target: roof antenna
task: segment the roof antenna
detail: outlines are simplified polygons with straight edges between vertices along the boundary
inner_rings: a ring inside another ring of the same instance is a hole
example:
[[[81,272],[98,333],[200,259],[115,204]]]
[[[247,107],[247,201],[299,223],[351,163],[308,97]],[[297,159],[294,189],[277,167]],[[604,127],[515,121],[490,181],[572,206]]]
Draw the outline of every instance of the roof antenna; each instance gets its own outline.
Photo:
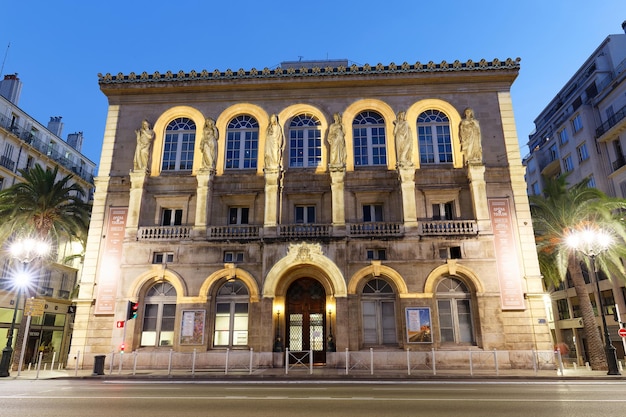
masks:
[[[298,56],[299,60],[299,62],[301,62],[303,57],[304,56]]]
[[[0,68],[0,76],[2,75],[4,67],[8,53],[10,47],[10,43],[9,41],[7,48],[5,52],[5,55],[2,62],[2,66]]]

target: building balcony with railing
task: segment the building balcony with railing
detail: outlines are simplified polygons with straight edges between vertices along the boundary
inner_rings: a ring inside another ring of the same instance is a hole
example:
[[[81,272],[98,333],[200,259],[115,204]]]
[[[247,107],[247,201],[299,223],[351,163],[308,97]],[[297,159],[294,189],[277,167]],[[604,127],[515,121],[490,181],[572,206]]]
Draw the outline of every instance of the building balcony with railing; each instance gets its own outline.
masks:
[[[405,233],[404,225],[400,222],[361,222],[347,224],[345,228],[336,228],[331,224],[306,223],[286,224],[278,225],[275,232],[264,233],[264,227],[257,225],[243,225],[209,226],[206,230],[206,240],[211,241],[243,240],[251,241],[272,238],[314,239],[319,238],[342,238],[347,236],[351,238],[393,238],[403,237]],[[473,220],[462,219],[448,220],[421,219],[418,223],[418,235],[423,236],[469,236],[478,234],[477,222]],[[178,225],[176,226],[145,226],[137,228],[137,241],[179,241],[192,239],[194,226],[188,225]]]

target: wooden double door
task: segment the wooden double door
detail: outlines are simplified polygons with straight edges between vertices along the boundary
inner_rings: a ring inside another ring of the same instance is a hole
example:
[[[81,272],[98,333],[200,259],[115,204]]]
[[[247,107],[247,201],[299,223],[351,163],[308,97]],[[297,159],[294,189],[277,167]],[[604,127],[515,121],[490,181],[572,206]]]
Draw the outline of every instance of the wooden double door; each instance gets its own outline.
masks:
[[[310,278],[302,278],[295,281],[289,286],[286,299],[286,328],[287,336],[286,340],[290,353],[289,362],[294,363],[301,361],[307,364],[309,360],[307,356],[309,351],[313,351],[313,363],[322,364],[326,362],[326,323],[325,304],[326,298],[325,289],[317,280]]]

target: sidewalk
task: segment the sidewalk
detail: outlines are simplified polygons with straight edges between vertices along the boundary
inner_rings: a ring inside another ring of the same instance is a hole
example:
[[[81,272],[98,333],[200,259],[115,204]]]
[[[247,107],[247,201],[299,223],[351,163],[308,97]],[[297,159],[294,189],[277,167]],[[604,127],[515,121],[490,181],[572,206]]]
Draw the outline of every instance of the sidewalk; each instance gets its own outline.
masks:
[[[543,370],[537,371],[524,369],[500,370],[496,373],[492,370],[483,372],[477,371],[470,373],[468,369],[444,370],[438,370],[434,373],[430,370],[412,370],[410,376],[407,370],[377,370],[373,375],[368,371],[358,371],[352,370],[347,376],[344,369],[320,367],[315,367],[310,374],[309,369],[299,368],[290,369],[287,374],[284,367],[279,368],[264,368],[254,369],[251,373],[246,370],[232,370],[227,373],[223,370],[203,369],[197,370],[193,373],[189,370],[139,370],[135,372],[131,370],[105,369],[104,375],[93,375],[92,370],[26,370],[17,375],[17,371],[12,371],[7,380],[14,379],[26,380],[45,379],[73,379],[132,380],[207,380],[260,381],[268,382],[275,381],[299,381],[330,380],[334,381],[377,380],[414,381],[423,380],[502,380],[518,379],[555,380],[603,380],[626,381],[626,371],[621,371],[623,375],[607,375],[607,371],[594,371],[583,368],[566,368],[562,376],[558,370]]]

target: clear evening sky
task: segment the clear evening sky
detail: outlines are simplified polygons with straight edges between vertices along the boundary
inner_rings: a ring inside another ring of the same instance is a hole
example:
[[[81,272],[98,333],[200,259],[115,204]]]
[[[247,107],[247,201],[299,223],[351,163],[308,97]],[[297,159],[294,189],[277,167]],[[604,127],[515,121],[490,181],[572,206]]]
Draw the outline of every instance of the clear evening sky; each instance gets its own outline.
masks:
[[[45,126],[51,116],[63,116],[63,140],[70,133],[82,131],[85,137],[83,153],[98,164],[107,110],[107,100],[99,90],[97,73],[165,72],[262,68],[275,68],[282,61],[333,59],[345,59],[357,64],[421,63],[461,60],[521,58],[521,71],[511,90],[522,156],[527,154],[526,143],[535,118],[608,34],[622,33],[621,24],[626,18],[626,3],[622,0],[606,0],[598,3],[585,0],[511,0],[439,1],[409,0],[381,1],[366,0],[258,1],[243,0],[235,1],[188,0],[184,1],[140,0],[109,2],[86,0],[0,0],[0,42],[1,76],[17,73],[23,84],[20,107]]]

